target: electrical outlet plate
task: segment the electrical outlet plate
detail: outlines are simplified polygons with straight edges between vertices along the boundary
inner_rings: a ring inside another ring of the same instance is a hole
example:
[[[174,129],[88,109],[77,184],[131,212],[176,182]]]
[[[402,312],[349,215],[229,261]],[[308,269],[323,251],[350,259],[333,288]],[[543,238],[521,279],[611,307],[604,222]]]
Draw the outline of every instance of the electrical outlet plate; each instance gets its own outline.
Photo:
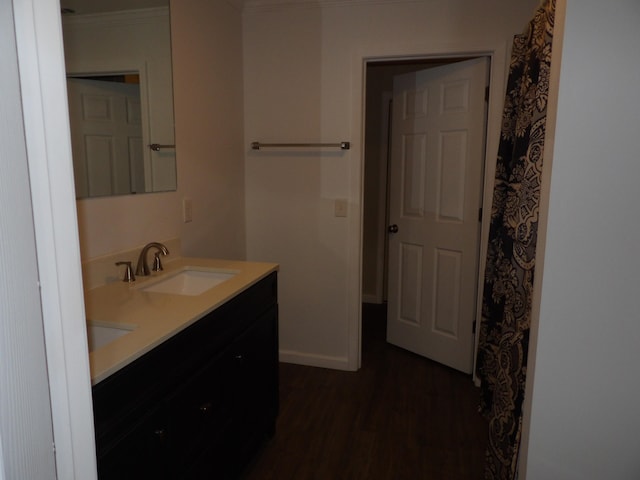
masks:
[[[335,217],[347,217],[348,203],[346,199],[335,199],[334,208],[334,213]]]

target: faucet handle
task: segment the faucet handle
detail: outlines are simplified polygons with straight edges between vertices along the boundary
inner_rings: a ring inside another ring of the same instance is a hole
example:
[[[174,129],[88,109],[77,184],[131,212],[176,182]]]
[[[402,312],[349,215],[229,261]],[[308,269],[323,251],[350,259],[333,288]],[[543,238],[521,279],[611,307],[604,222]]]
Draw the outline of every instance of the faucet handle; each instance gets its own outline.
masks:
[[[153,270],[155,271],[162,270],[162,267],[158,259],[157,254],[168,255],[169,253],[168,249],[163,244],[156,242],[151,242],[144,246],[141,251],[139,255],[135,275],[147,276],[151,273],[147,261],[147,254],[150,248],[156,248],[158,251],[156,255],[156,260],[157,262],[154,266]],[[156,269],[157,264],[160,264],[158,268]]]
[[[115,263],[116,266],[125,265],[126,265],[125,273],[123,278],[123,282],[128,282],[130,283],[135,281],[136,280],[132,267],[132,262],[128,261],[120,261]]]
[[[162,255],[161,251],[157,251],[154,255],[154,261],[152,269],[153,272],[163,271],[163,268],[162,263],[160,257]]]

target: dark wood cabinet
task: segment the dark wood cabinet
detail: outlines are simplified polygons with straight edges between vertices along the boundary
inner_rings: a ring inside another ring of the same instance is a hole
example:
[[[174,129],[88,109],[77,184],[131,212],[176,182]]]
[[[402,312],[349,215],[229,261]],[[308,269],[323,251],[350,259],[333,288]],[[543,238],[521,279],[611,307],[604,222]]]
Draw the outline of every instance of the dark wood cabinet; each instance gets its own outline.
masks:
[[[278,325],[276,272],[265,278],[143,356],[93,387],[93,397],[99,479],[236,479],[264,441],[274,433],[278,407]]]

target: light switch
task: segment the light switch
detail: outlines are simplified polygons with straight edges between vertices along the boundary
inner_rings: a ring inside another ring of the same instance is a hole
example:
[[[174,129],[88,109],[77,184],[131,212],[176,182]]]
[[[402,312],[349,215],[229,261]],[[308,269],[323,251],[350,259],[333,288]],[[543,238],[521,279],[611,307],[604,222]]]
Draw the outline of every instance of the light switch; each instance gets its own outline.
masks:
[[[348,203],[346,199],[335,199],[334,209],[334,213],[335,217],[347,217],[347,215]]]
[[[192,204],[192,200],[189,198],[184,197],[186,198],[183,198],[183,219],[184,223],[188,223],[192,221],[193,219]]]

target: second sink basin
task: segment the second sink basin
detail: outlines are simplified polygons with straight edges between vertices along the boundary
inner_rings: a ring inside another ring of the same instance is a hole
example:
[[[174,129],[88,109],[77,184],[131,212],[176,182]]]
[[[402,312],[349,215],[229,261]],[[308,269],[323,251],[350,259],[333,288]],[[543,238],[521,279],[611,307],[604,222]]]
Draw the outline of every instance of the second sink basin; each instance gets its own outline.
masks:
[[[89,352],[96,350],[122,336],[132,332],[136,327],[132,325],[120,325],[89,321],[87,325],[87,329]]]
[[[239,272],[233,271],[223,271],[186,267],[173,273],[169,273],[156,281],[151,281],[138,287],[141,291],[159,293],[164,293],[181,295],[196,296],[225,281],[235,276]]]

